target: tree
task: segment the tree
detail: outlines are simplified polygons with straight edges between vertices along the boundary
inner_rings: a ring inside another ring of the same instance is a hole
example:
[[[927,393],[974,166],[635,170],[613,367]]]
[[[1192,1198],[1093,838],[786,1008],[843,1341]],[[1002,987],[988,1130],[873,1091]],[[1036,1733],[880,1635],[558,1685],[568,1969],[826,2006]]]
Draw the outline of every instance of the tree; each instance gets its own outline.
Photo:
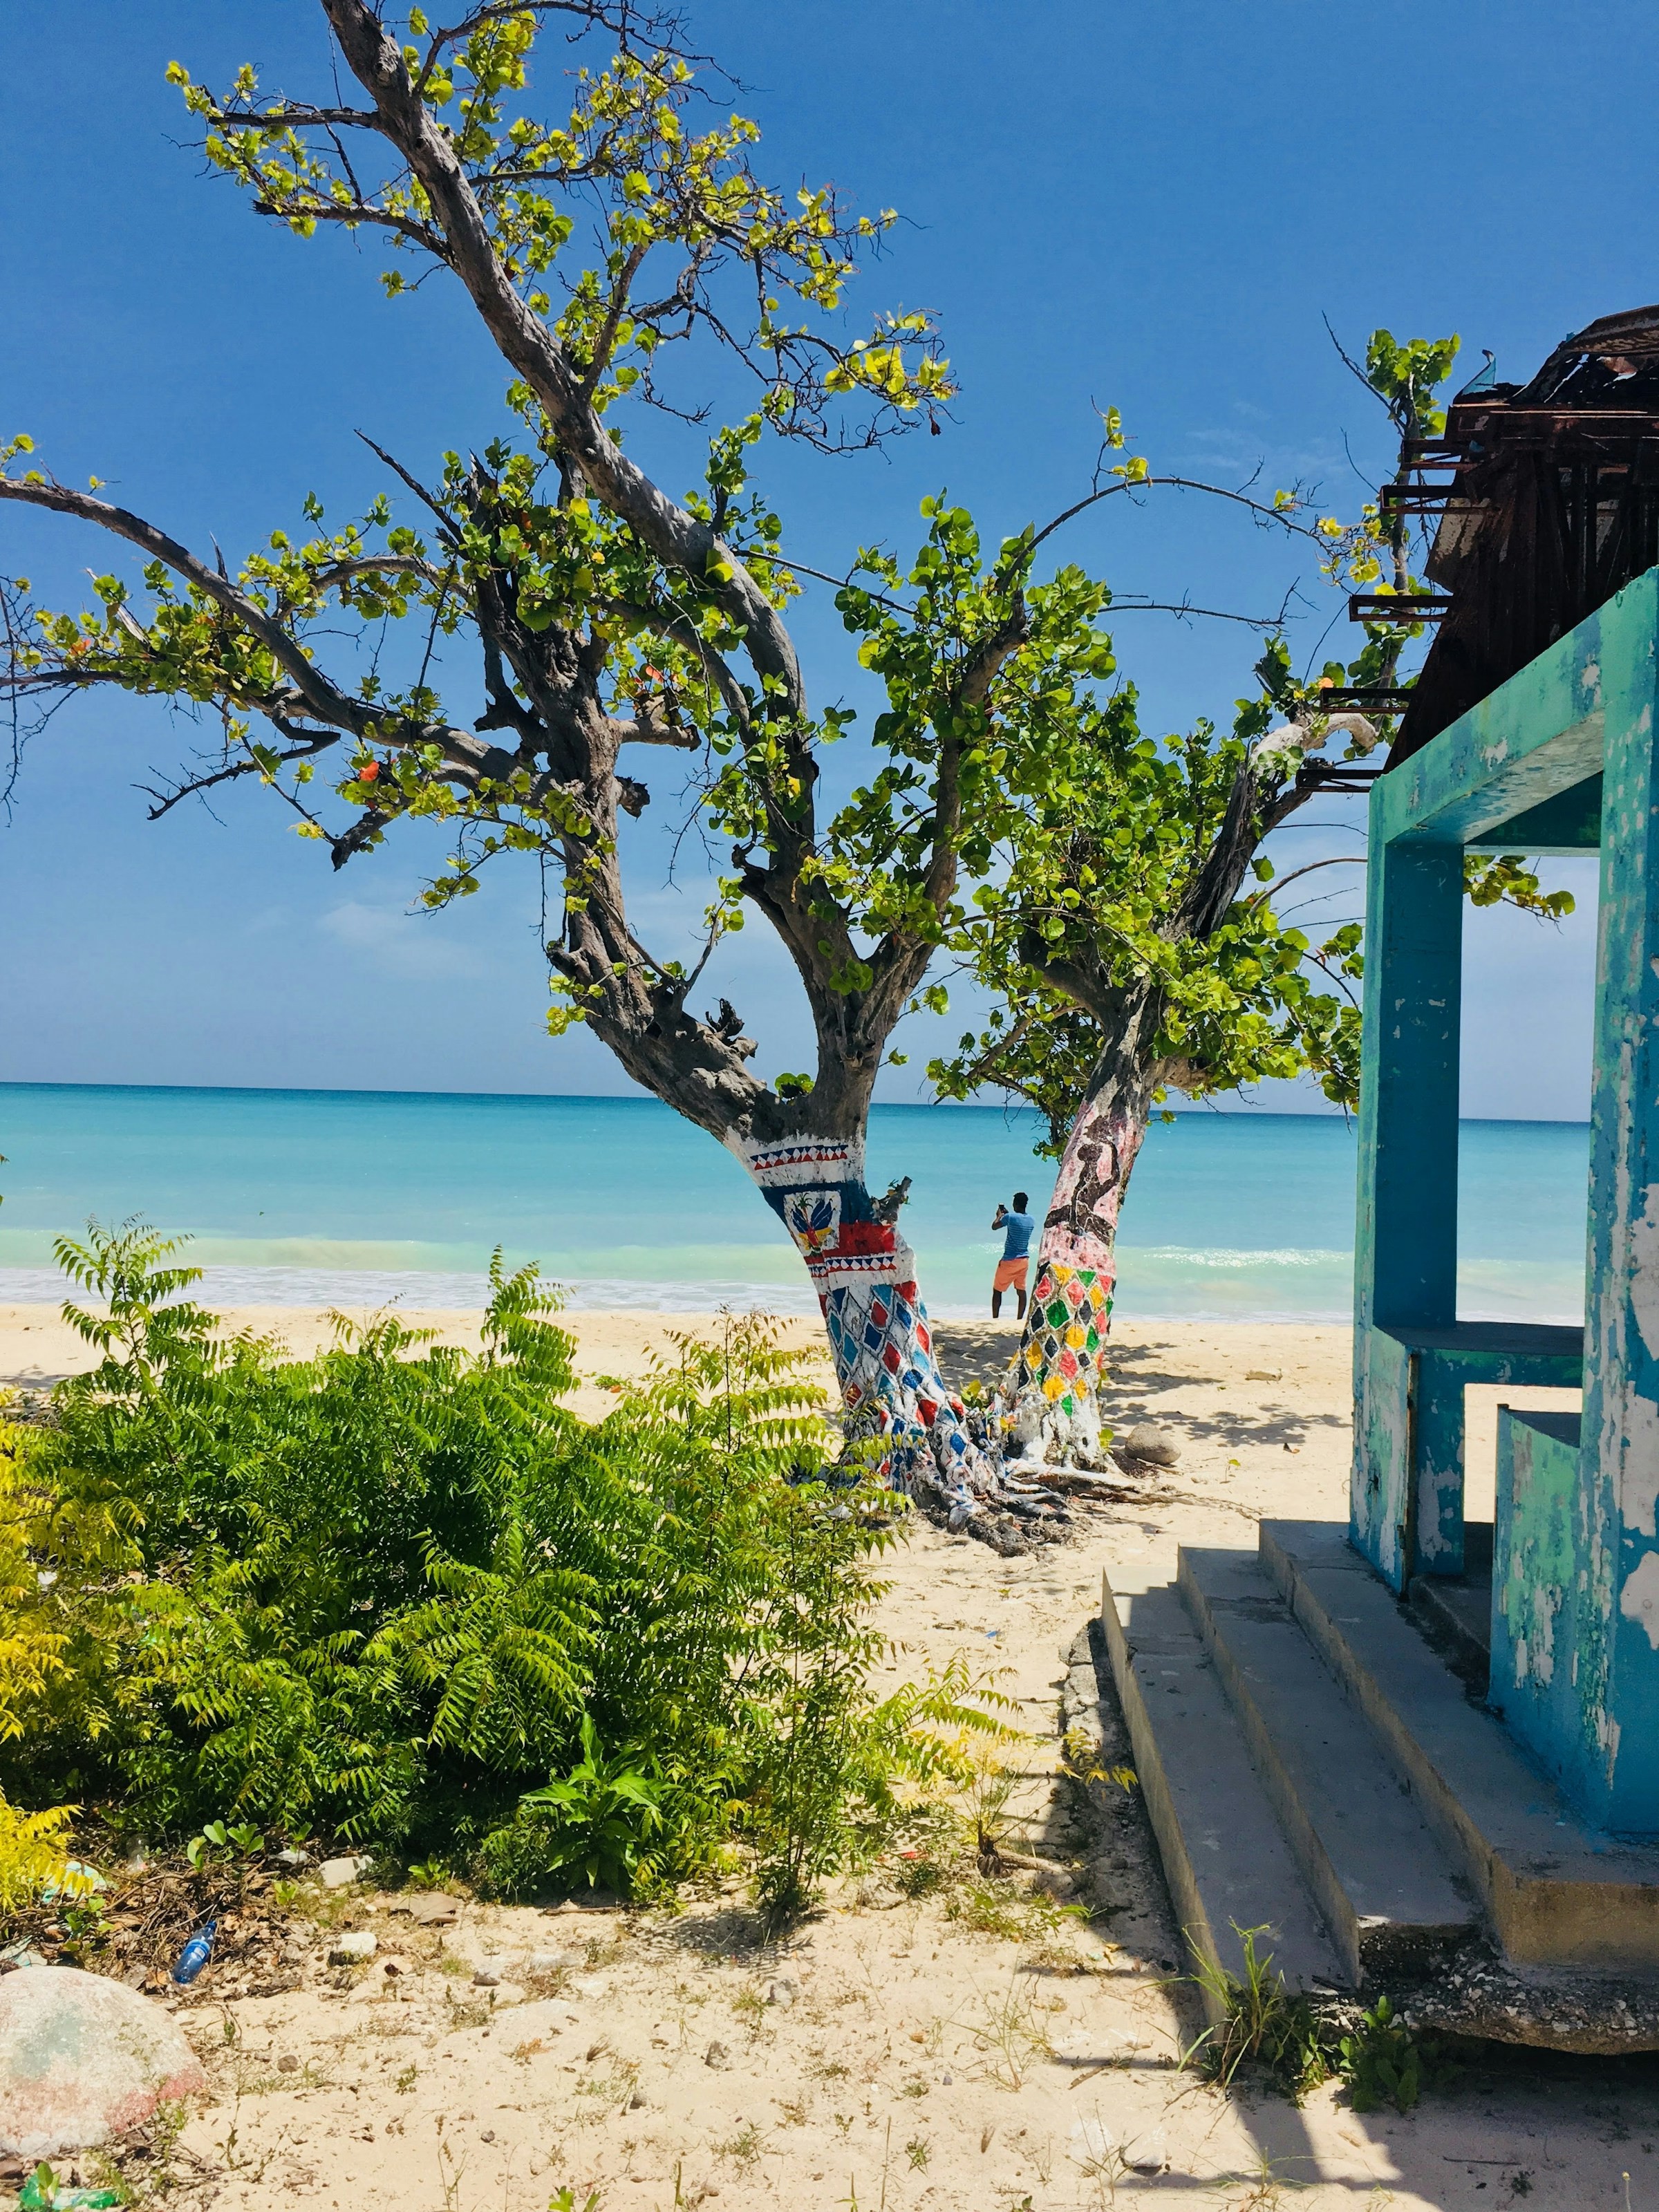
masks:
[[[1002,1400],[1018,1445],[1037,1457],[1093,1456],[1099,1444],[1098,1396],[1114,1286],[1118,1217],[1151,1114],[1173,1089],[1201,1098],[1271,1078],[1312,1074],[1334,1103],[1357,1103],[1362,927],[1347,921],[1317,944],[1279,918],[1272,904],[1276,872],[1261,843],[1328,781],[1334,753],[1347,763],[1370,754],[1391,727],[1391,717],[1325,712],[1321,694],[1337,687],[1393,688],[1403,650],[1424,631],[1405,606],[1368,623],[1358,658],[1297,680],[1282,639],[1271,640],[1224,737],[1208,720],[1159,743],[1141,733],[1132,687],[1093,702],[1078,719],[1068,775],[1051,780],[953,942],[998,1000],[987,1027],[929,1070],[941,1096],[962,1097],[988,1083],[1036,1105],[1060,1164],[1042,1237],[1023,1341]],[[1395,342],[1382,330],[1372,334],[1361,379],[1386,407],[1400,441],[1400,481],[1408,468],[1409,441],[1444,428],[1433,392],[1449,374],[1458,340]],[[1390,576],[1377,599],[1418,595],[1405,522],[1370,502],[1354,526],[1321,521],[1331,580],[1363,587]],[[1553,919],[1572,909],[1569,893],[1545,893],[1518,856],[1467,858],[1466,886],[1477,904],[1504,898]],[[1313,868],[1340,863],[1319,860],[1277,880],[1279,891]]]
[[[908,568],[872,552],[841,596],[844,620],[887,688],[871,780],[836,808],[820,804],[820,756],[853,717],[810,702],[785,612],[800,587],[775,514],[749,483],[755,448],[768,434],[843,451],[939,418],[954,386],[925,313],[881,314],[860,339],[843,338],[838,313],[858,259],[895,217],[853,214],[830,187],[785,198],[750,167],[755,126],[706,106],[672,18],[647,19],[627,0],[536,0],[472,6],[448,29],[359,0],[321,0],[348,88],[320,103],[263,98],[252,67],[219,95],[170,65],[209,161],[248,193],[258,213],[306,239],[332,228],[386,239],[392,297],[438,272],[460,284],[508,373],[509,434],[447,455],[431,482],[374,447],[400,491],[342,524],[309,496],[301,531],[278,529],[232,574],[146,518],[33,466],[26,435],[0,448],[0,496],[94,525],[141,556],[141,582],[103,574],[90,613],[41,609],[19,579],[3,593],[13,696],[41,706],[105,685],[193,706],[219,722],[217,750],[155,798],[152,813],[247,778],[276,793],[339,868],[411,822],[447,825],[454,852],[422,896],[432,908],[471,893],[501,854],[533,854],[562,887],[562,917],[546,947],[556,998],[550,1027],[586,1023],[635,1079],[735,1152],[800,1249],[819,1296],[852,1423],[884,1437],[893,1472],[962,1508],[994,1477],[936,1367],[911,1254],[896,1224],[907,1183],[877,1196],[864,1178],[866,1109],[890,1037],[962,912],[959,883],[985,866],[1018,806],[1000,730],[1018,725],[1023,769],[1041,785],[1043,693],[1053,668],[1099,654],[1068,584],[1033,585],[1031,533],[984,560],[969,517],[941,501]],[[627,913],[617,833],[651,795],[621,764],[624,747],[679,748],[702,763],[702,819],[731,849],[690,964],[653,954]],[[700,1014],[692,1000],[717,945],[757,910],[792,960],[817,1031],[815,1070],[761,1081],[740,1015],[725,1000]],[[624,447],[617,409],[655,405],[687,425],[702,419],[688,382],[709,359],[753,392],[749,410],[701,441],[700,486],[678,501]],[[528,98],[538,38],[605,40],[609,61],[580,71],[568,116],[541,120]],[[483,699],[468,727],[440,682]],[[329,782],[346,818],[325,816]]]
[[[1324,785],[1320,750],[1346,737],[1349,753],[1371,742],[1363,718],[1340,714],[1274,726],[1275,715],[1310,710],[1278,639],[1258,662],[1259,696],[1242,701],[1226,733],[1206,722],[1159,743],[1141,732],[1133,688],[1126,687],[1082,719],[1070,778],[1047,796],[956,942],[999,1001],[984,1031],[963,1036],[957,1054],[929,1069],[940,1095],[963,1097],[986,1084],[1003,1088],[1039,1108],[1060,1165],[1038,1250],[1025,1329],[1006,1401],[1018,1443],[1035,1456],[1093,1456],[1099,1436],[1098,1400],[1115,1276],[1118,1215],[1151,1115],[1171,1088],[1196,1097],[1312,1071],[1330,1098],[1348,1103],[1357,1086],[1358,1012],[1346,981],[1358,971],[1358,927],[1346,924],[1318,945],[1276,916],[1265,886],[1273,866],[1257,854],[1261,842]],[[1253,866],[1261,882],[1244,894]]]
[[[431,908],[471,894],[501,854],[531,854],[562,891],[559,926],[548,942],[556,1031],[586,1022],[633,1079],[734,1152],[796,1242],[818,1294],[851,1425],[878,1436],[894,1475],[963,1511],[998,1479],[937,1369],[910,1251],[896,1225],[908,1179],[878,1196],[865,1182],[866,1111],[895,1025],[919,999],[942,1005],[928,965],[969,919],[963,891],[1030,823],[1061,803],[1079,703],[1115,666],[1096,619],[1109,594],[1073,568],[1038,581],[1035,530],[984,553],[969,516],[944,498],[927,504],[926,541],[908,564],[867,549],[836,593],[842,620],[887,695],[871,735],[874,772],[839,806],[821,801],[821,757],[854,718],[811,703],[785,615],[805,576],[750,471],[765,438],[842,452],[939,420],[955,388],[926,314],[879,314],[864,338],[844,337],[840,310],[858,261],[895,219],[854,213],[828,186],[786,198],[753,170],[754,125],[707,102],[671,18],[647,19],[627,0],[536,0],[471,6],[452,28],[355,0],[320,0],[349,88],[320,104],[264,98],[251,67],[219,95],[170,66],[209,162],[248,193],[258,213],[305,239],[334,229],[386,239],[392,297],[438,274],[460,285],[507,372],[508,430],[424,476],[374,446],[398,489],[342,524],[310,496],[300,531],[277,530],[232,574],[143,517],[33,466],[27,437],[0,449],[0,495],[96,526],[142,556],[141,585],[106,574],[90,613],[40,609],[21,580],[3,594],[14,696],[42,704],[107,685],[195,706],[220,726],[212,757],[155,797],[154,816],[196,794],[250,778],[276,793],[339,868],[420,822],[454,833],[449,863],[422,895]],[[700,823],[729,847],[694,961],[653,954],[628,915],[618,833],[651,799],[622,758],[630,746],[695,755]],[[762,1082],[738,1011],[693,1000],[719,944],[757,911],[793,963],[817,1033],[815,1068]],[[653,405],[689,428],[703,419],[693,381],[710,364],[753,392],[748,410],[698,441],[699,488],[675,500],[623,444],[623,415]],[[604,40],[609,60],[580,72],[568,117],[543,120],[530,95],[539,40]],[[1150,481],[1111,416],[1094,500]]]

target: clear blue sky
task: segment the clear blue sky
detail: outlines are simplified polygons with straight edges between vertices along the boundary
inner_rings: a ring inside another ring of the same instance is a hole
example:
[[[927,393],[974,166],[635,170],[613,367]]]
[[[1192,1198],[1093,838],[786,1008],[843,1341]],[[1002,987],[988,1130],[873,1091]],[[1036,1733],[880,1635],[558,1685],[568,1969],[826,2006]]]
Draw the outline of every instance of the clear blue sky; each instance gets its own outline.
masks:
[[[797,556],[833,570],[860,541],[909,542],[920,496],[944,483],[998,536],[1074,498],[1093,460],[1091,403],[1115,402],[1154,466],[1235,481],[1259,464],[1268,483],[1310,477],[1349,508],[1384,456],[1382,419],[1333,355],[1321,311],[1352,344],[1379,321],[1402,335],[1462,332],[1470,371],[1491,345],[1504,373],[1528,371],[1567,329],[1659,295],[1654,235],[1659,12],[1626,0],[1581,7],[1518,0],[1358,10],[1298,0],[1020,5],[733,0],[693,8],[694,27],[739,70],[775,178],[832,177],[866,207],[896,204],[909,220],[887,263],[859,280],[860,304],[924,304],[938,310],[964,386],[957,427],[877,459],[769,463]],[[161,70],[175,56],[210,82],[254,59],[268,88],[319,93],[330,82],[320,12],[311,3],[61,1],[9,15],[0,245],[0,429],[26,428],[66,480],[95,473],[179,536],[236,554],[295,519],[308,489],[343,512],[381,481],[352,432],[361,427],[417,465],[489,434],[502,381],[496,357],[440,281],[412,303],[381,300],[374,251],[272,232],[198,167]],[[135,784],[178,760],[191,733],[151,702],[72,702],[33,750],[10,827],[0,830],[0,939],[7,981],[0,1075],[31,1079],[607,1091],[625,1086],[592,1040],[547,1041],[532,881],[506,878],[438,922],[405,916],[419,859],[393,844],[338,876],[253,793],[148,825]],[[1467,1109],[1573,1118],[1586,1110],[1593,876],[1553,864],[1581,895],[1581,915],[1559,933],[1505,915],[1470,918]],[[1066,547],[1119,589],[1251,611],[1272,606],[1305,562],[1213,507],[1173,498],[1078,526]],[[1125,612],[1115,627],[1154,729],[1229,711],[1255,651],[1249,632]],[[0,568],[30,574],[49,604],[76,603],[111,554],[90,535],[11,510],[0,514]],[[672,777],[662,775],[631,871],[645,932],[665,946],[700,902],[697,861],[665,880]],[[753,927],[720,981],[767,1036],[769,1066],[803,1065],[784,975]],[[866,702],[832,610],[807,606],[800,627],[815,696]],[[1333,800],[1286,848],[1297,859],[1355,846],[1358,811]],[[672,488],[695,475],[695,436],[658,428],[645,442]],[[1310,654],[1334,605],[1294,633]],[[1353,911],[1351,892],[1309,919]],[[912,1068],[886,1094],[915,1097]]]

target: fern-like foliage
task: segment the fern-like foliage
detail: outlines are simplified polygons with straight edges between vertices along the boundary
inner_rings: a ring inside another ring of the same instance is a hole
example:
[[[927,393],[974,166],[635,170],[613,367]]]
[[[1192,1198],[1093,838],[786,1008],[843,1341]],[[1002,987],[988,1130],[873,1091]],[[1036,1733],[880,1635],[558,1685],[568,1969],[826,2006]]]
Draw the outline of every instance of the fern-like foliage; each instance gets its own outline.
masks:
[[[269,1833],[307,1829],[465,1864],[501,1889],[665,1879],[706,1860],[737,1822],[759,1849],[768,1903],[793,1911],[902,1784],[939,1772],[963,1729],[998,1725],[964,1676],[876,1700],[868,1677],[884,1645],[870,1624],[880,1553],[895,1540],[896,1502],[845,1455],[804,1369],[765,1321],[731,1319],[715,1342],[685,1337],[594,1426],[570,1413],[572,1339],[556,1325],[556,1295],[534,1271],[494,1265],[479,1349],[446,1347],[389,1318],[338,1324],[330,1349],[298,1361],[273,1341],[230,1336],[186,1295],[198,1278],[146,1224],[132,1221],[59,1248],[62,1264],[100,1306],[65,1310],[104,1358],[92,1374],[60,1387],[21,1454],[0,1462],[0,1781],[36,1802],[75,1791],[152,1837],[233,1819]]]

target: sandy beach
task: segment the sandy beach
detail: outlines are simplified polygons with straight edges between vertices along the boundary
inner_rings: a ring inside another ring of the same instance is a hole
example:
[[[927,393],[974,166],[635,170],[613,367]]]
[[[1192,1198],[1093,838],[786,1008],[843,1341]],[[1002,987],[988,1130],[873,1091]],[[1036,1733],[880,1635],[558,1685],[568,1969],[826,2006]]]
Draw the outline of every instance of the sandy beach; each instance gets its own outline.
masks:
[[[1350,1427],[1350,1331],[1335,1324],[1170,1321],[1118,1323],[1114,1328],[1108,1416],[1121,1428],[1143,1418],[1168,1422],[1183,1443],[1182,1475],[1206,1494],[1205,1510],[1233,1514],[1345,1516]],[[558,1319],[575,1340],[580,1388],[568,1402],[586,1419],[602,1419],[612,1400],[605,1379],[637,1379],[684,1334],[710,1336],[722,1325],[717,1314],[661,1316],[632,1310],[568,1311]],[[52,1304],[0,1304],[0,1387],[37,1391],[95,1364],[95,1356]],[[1019,1342],[1019,1325],[1006,1316],[1000,1322],[937,1321],[933,1328],[945,1371],[959,1389],[974,1378],[988,1383],[1000,1373]],[[1576,1407],[1576,1392],[1471,1389],[1469,1394],[1469,1514],[1491,1513],[1496,1402],[1501,1395],[1517,1405]],[[296,1357],[310,1356],[333,1340],[337,1322],[328,1310],[287,1306],[228,1307],[221,1316],[227,1329],[278,1337]],[[477,1345],[477,1312],[398,1310],[399,1319],[448,1343]],[[785,1340],[814,1354],[827,1390],[833,1376],[821,1328],[816,1320],[790,1316],[777,1322]],[[1171,1525],[1168,1558],[1176,1542],[1195,1540]]]
[[[561,1314],[558,1322],[578,1342],[575,1364],[584,1385],[568,1400],[572,1408],[589,1421],[604,1418],[613,1400],[599,1378],[634,1379],[645,1376],[653,1360],[671,1355],[676,1332],[711,1334],[721,1325],[716,1315],[659,1316],[636,1310]],[[62,1318],[56,1305],[0,1304],[0,1389],[39,1389],[97,1364],[97,1356]],[[330,1309],[265,1305],[225,1308],[220,1316],[226,1331],[279,1339],[295,1358],[311,1357],[336,1341],[337,1321]],[[477,1348],[480,1316],[477,1311],[398,1309],[396,1316],[406,1327],[431,1332],[436,1341]],[[822,1372],[827,1388],[832,1378],[827,1346],[817,1321],[790,1317],[778,1323],[787,1341],[822,1352]],[[348,1317],[360,1323],[372,1317],[367,1310],[355,1310]]]
[[[214,2102],[184,2135],[179,2184],[189,2201],[260,2212],[297,2203],[539,2211],[565,2185],[604,2207],[848,2205],[1053,2212],[1140,2200],[1183,2206],[1612,2206],[1658,2202],[1659,2066],[1505,2055],[1404,2117],[1353,2113],[1334,2082],[1297,2109],[1276,2098],[1221,2094],[1178,2063],[1200,2026],[1145,1819],[1131,1789],[1091,1823],[1056,1775],[1063,1729],[1094,1693],[1075,1650],[1107,1572],[1120,1589],[1166,1580],[1180,1541],[1253,1547],[1262,1515],[1343,1516],[1349,1450],[1349,1336],[1345,1328],[1187,1323],[1127,1326],[1115,1337],[1109,1413],[1118,1426],[1152,1418],[1182,1444],[1180,1465],[1128,1499],[1080,1509],[1070,1541],[1007,1560],[973,1540],[919,1528],[893,1559],[884,1611],[892,1680],[963,1653],[1019,1700],[1021,1787],[1012,1807],[1018,1842],[1072,1872],[1096,1913],[1055,1928],[1024,1907],[991,1928],[952,1890],[913,1900],[886,1878],[843,1885],[782,1948],[766,1949],[736,1887],[672,1913],[543,1913],[463,1902],[452,1928],[422,1935],[384,1896],[355,1891],[317,1903],[318,1923],[373,1928],[397,1972],[328,1969],[320,1931],[276,1988],[212,1971],[179,2007],[214,2082]],[[603,1417],[605,1377],[635,1374],[682,1328],[720,1326],[626,1313],[573,1314],[583,1413]],[[35,1389],[88,1363],[88,1351],[48,1307],[0,1308],[0,1380]],[[1018,1340],[1015,1325],[940,1325],[945,1366],[957,1383],[996,1372]],[[297,1353],[327,1340],[325,1314],[262,1308],[227,1314],[232,1325],[279,1333]],[[1492,1409],[1471,1404],[1472,1502],[1491,1481]],[[449,1312],[408,1317],[465,1342],[477,1316]],[[1109,1712],[1103,1759],[1127,1755]]]

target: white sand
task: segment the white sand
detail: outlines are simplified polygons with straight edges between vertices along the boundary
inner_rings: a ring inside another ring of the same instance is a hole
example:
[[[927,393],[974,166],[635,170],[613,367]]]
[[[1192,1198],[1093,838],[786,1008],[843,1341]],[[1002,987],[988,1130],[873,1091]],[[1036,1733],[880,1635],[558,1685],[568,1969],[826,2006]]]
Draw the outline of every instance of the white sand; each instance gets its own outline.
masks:
[[[585,1384],[568,1401],[587,1420],[602,1419],[612,1401],[598,1376],[634,1377],[644,1375],[653,1358],[669,1356],[676,1333],[714,1331],[720,1326],[717,1317],[694,1315],[659,1316],[636,1310],[561,1314],[559,1322],[578,1340],[577,1367]],[[0,1388],[36,1389],[97,1364],[98,1356],[62,1319],[55,1305],[0,1304]],[[278,1337],[295,1357],[309,1357],[336,1341],[336,1324],[330,1310],[288,1306],[224,1308],[220,1316],[227,1332]],[[432,1331],[439,1341],[477,1347],[480,1316],[477,1311],[408,1310],[399,1307],[395,1316],[403,1326]],[[815,1348],[824,1344],[821,1328],[815,1320],[792,1318],[780,1323],[788,1340]],[[831,1376],[827,1345],[823,1351],[823,1373],[827,1386]],[[360,1322],[371,1317],[365,1310],[350,1316]]]

